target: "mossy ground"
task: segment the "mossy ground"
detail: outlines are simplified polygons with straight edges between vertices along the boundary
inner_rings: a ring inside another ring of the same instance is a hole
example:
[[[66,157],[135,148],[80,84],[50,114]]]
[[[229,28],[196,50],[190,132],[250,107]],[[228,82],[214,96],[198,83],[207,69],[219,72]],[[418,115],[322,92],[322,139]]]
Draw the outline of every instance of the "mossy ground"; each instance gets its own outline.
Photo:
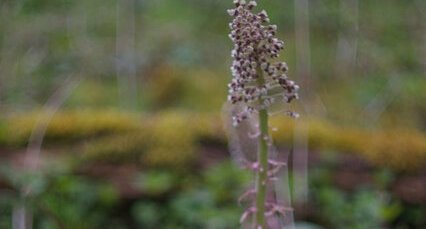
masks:
[[[196,157],[197,150],[202,142],[213,142],[220,145],[226,145],[226,140],[221,121],[218,115],[192,113],[174,110],[163,112],[139,115],[132,113],[125,113],[113,111],[63,111],[55,115],[48,125],[44,141],[44,145],[63,145],[69,148],[69,153],[79,155],[86,160],[107,161],[116,163],[137,162],[149,167],[185,166],[193,163]],[[324,120],[312,119],[301,122],[308,130],[308,140],[310,148],[314,151],[333,151],[345,154],[349,153],[357,155],[374,165],[382,167],[387,167],[397,170],[415,170],[425,165],[426,159],[426,135],[419,131],[407,129],[380,130],[374,131],[356,128],[342,127]],[[3,147],[21,148],[25,146],[34,127],[43,114],[39,111],[25,114],[17,114],[7,117],[2,117],[0,124],[0,142]],[[292,146],[295,121],[287,118],[277,117],[272,120],[272,126],[279,128],[273,135],[276,145]],[[74,152],[74,145],[83,146],[78,148],[80,152]]]

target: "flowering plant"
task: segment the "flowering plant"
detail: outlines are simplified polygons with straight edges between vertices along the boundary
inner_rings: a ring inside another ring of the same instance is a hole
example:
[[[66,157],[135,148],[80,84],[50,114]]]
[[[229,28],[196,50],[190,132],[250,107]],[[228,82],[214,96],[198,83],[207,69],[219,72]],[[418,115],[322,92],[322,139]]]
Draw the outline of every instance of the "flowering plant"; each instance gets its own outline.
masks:
[[[231,55],[233,59],[231,70],[233,78],[229,85],[229,91],[228,102],[224,109],[227,130],[228,130],[230,150],[234,157],[240,165],[255,172],[256,178],[254,186],[241,196],[240,200],[250,204],[240,219],[244,225],[252,217],[251,227],[257,229],[276,228],[279,224],[277,220],[273,220],[269,218],[283,218],[292,209],[287,206],[282,206],[276,198],[268,198],[268,196],[275,196],[273,189],[274,183],[278,178],[278,174],[287,163],[278,160],[269,135],[268,116],[272,114],[274,107],[289,103],[298,97],[298,86],[287,77],[288,65],[284,62],[274,60],[279,57],[279,53],[284,47],[284,42],[276,37],[277,25],[268,25],[269,17],[264,10],[258,13],[252,12],[257,5],[256,1],[234,0],[235,7],[227,12],[234,18],[229,25],[231,30],[230,37],[234,45]],[[288,110],[283,112],[293,117],[299,116],[295,112]],[[289,221],[288,216],[283,219]]]

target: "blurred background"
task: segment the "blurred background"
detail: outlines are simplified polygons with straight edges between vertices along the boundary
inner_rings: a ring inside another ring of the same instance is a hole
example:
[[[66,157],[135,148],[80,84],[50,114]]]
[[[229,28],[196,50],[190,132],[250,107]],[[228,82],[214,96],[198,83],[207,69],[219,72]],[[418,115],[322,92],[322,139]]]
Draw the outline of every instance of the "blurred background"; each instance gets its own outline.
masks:
[[[226,100],[232,44],[227,35],[229,19],[225,9],[232,8],[232,0],[0,0],[0,228],[26,229],[159,228],[171,229],[204,228],[213,229],[238,228],[242,209],[235,201],[250,183],[251,175],[234,165],[227,150],[227,140],[221,122],[221,107]],[[357,229],[393,228],[401,229],[426,228],[426,1],[420,0],[267,0],[258,2],[260,7],[267,10],[272,22],[278,25],[280,36],[287,44],[280,58],[290,65],[289,76],[301,85],[301,100],[296,102],[295,110],[302,114],[296,122],[278,114],[271,121],[280,130],[274,133],[274,139],[279,151],[289,156],[290,183],[298,228]],[[308,174],[304,170],[303,159],[308,161]]]

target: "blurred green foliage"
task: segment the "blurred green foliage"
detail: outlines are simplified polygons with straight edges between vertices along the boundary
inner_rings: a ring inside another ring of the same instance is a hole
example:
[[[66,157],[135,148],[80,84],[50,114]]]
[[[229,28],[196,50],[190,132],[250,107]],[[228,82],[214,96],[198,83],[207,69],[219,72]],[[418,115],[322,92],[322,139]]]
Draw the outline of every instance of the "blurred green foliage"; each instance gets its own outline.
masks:
[[[0,154],[4,153],[18,161],[38,120],[48,117],[40,108],[69,76],[83,79],[62,106],[67,109],[55,115],[48,126],[43,145],[49,153],[66,158],[49,165],[53,170],[32,174],[10,166],[2,167],[0,171],[0,228],[11,228],[11,216],[15,207],[24,206],[34,213],[35,229],[144,228],[212,228],[237,228],[242,210],[235,201],[250,180],[248,173],[239,170],[229,161],[200,170],[199,159],[201,148],[207,145],[225,148],[226,140],[218,113],[226,97],[226,85],[230,77],[229,68],[231,43],[227,36],[229,19],[224,11],[232,5],[231,1],[167,0],[146,1],[136,0],[124,15],[117,12],[124,0],[1,0],[0,5],[0,148]],[[341,9],[342,0],[310,1],[311,91],[315,98],[311,105],[314,118],[301,118],[309,127],[308,141],[312,150],[325,152],[320,156],[326,167],[311,173],[311,198],[317,209],[312,221],[328,228],[378,228],[389,225],[399,228],[425,228],[424,216],[426,209],[420,204],[408,204],[391,195],[389,184],[395,176],[406,173],[411,174],[424,169],[426,158],[426,92],[424,47],[424,1],[389,0],[385,2],[370,0],[359,1],[358,29],[355,34],[350,34],[354,15]],[[377,176],[374,185],[350,191],[339,189],[333,182],[332,176],[338,156],[356,155],[366,160],[377,169],[390,168]],[[259,1],[259,5],[267,9],[272,21],[277,24],[287,46],[282,59],[287,61],[290,67],[289,76],[295,77],[296,56],[294,26],[294,1]],[[81,167],[108,164],[115,166],[137,165],[138,171],[131,183],[141,196],[129,200],[109,181],[81,172]],[[118,50],[121,35],[135,37],[134,63],[123,62],[135,68],[135,80],[129,83],[137,88],[136,98],[123,97],[123,75],[117,75],[117,69],[123,58]],[[357,46],[355,68],[339,71],[338,44],[341,36],[349,34],[355,38]],[[274,116],[272,124],[280,129],[273,135],[278,145],[292,146],[294,121]],[[135,32],[119,31],[120,21],[127,20],[131,12],[135,13]],[[137,100],[135,112],[117,111],[127,100]],[[29,183],[33,193],[26,197],[21,191]]]
[[[5,192],[0,195],[0,211],[9,212],[9,218],[13,213],[9,210],[24,206],[28,212],[34,214],[34,224],[35,228],[51,229],[58,228],[98,228],[109,225],[105,222],[105,218],[112,211],[118,200],[118,196],[116,190],[109,184],[94,181],[84,177],[72,174],[64,168],[50,169],[37,172],[16,169],[2,165],[1,170],[2,178],[11,185],[13,189]],[[11,219],[2,218],[7,222],[11,222]],[[10,224],[7,228],[12,228]]]
[[[320,224],[328,228],[397,228],[423,228],[426,222],[418,216],[424,213],[424,209],[423,204],[419,203],[413,205],[405,203],[397,196],[391,192],[390,186],[394,185],[394,180],[398,174],[387,169],[379,169],[367,172],[374,177],[373,182],[355,183],[360,181],[358,176],[352,183],[353,191],[343,188],[335,186],[336,177],[348,167],[339,169],[339,161],[336,154],[327,153],[324,164],[314,167],[310,172],[310,203],[312,206],[311,220]],[[362,171],[354,169],[352,173],[358,173]]]
[[[314,191],[318,192],[318,201],[325,216],[324,218],[328,218],[333,228],[363,229],[366,228],[381,228],[381,224],[383,221],[380,216],[380,210],[385,207],[378,196],[378,194],[370,191],[360,191],[356,193],[350,198],[346,196],[346,194],[332,187],[326,187]]]
[[[166,171],[157,171],[148,171],[144,173],[140,174],[140,176],[136,178],[136,186],[140,188],[145,194],[153,196],[162,196],[171,191],[177,186],[177,181],[179,178],[177,175]]]
[[[235,201],[251,181],[251,175],[246,171],[236,168],[231,160],[214,165],[199,173],[177,174],[167,169],[142,171],[134,180],[136,186],[143,194],[129,202],[122,200],[116,187],[94,178],[71,174],[67,171],[53,173],[46,171],[36,176],[32,175],[19,174],[17,170],[8,170],[4,167],[1,174],[7,174],[9,181],[17,181],[16,176],[27,177],[33,180],[32,186],[38,190],[24,197],[12,191],[0,196],[1,226],[10,227],[11,210],[18,206],[24,206],[34,214],[35,228],[45,229],[70,228],[165,228],[173,229],[184,228],[199,228],[224,229],[237,228],[239,219],[243,210]],[[328,164],[315,167],[310,178],[310,218],[316,223],[328,228],[381,228],[385,224],[395,224],[403,228],[409,225],[419,229],[424,222],[421,218],[422,210],[421,205],[414,206],[404,205],[384,188],[375,187],[375,183],[357,187],[353,192],[348,192],[334,186],[332,177],[337,170],[330,169],[336,161],[328,160]],[[17,190],[28,182],[18,182],[13,185]],[[389,179],[383,179],[384,185],[388,185]],[[384,170],[376,175],[383,178]]]
[[[315,105],[326,107],[326,118],[337,122],[371,126],[368,119],[377,118],[365,107],[384,92],[389,100],[384,113],[380,115],[376,126],[408,126],[425,130],[423,113],[426,109],[422,99],[426,86],[422,48],[424,29],[422,25],[424,5],[422,1],[405,1],[391,0],[384,5],[375,1],[359,1],[357,40],[357,60],[354,68],[340,75],[338,71],[337,48],[338,39],[352,30],[354,15],[341,9],[341,1],[323,0],[310,2],[311,58],[312,66],[311,89],[320,99],[320,103]],[[71,74],[86,79],[66,103],[67,107],[117,107],[123,100],[135,98],[117,98],[121,90],[120,79],[115,77],[117,60],[116,45],[118,33],[117,22],[126,19],[117,14],[117,7],[122,7],[117,0],[72,1],[64,0],[59,1],[7,0],[0,3],[2,7],[0,29],[2,61],[0,75],[0,106],[10,109],[26,109],[43,104],[47,97]],[[138,89],[138,109],[149,111],[174,107],[202,111],[218,111],[226,97],[226,83],[230,76],[228,69],[231,44],[226,35],[228,31],[225,10],[231,6],[232,2],[220,1],[169,0],[149,1],[135,0],[133,9],[135,14],[135,31],[136,81],[132,82]],[[289,63],[291,76],[295,76],[296,55],[295,50],[293,1],[263,1],[260,6],[268,10],[271,20],[278,25],[287,46],[283,59]],[[386,87],[390,78],[397,78],[393,90]]]
[[[137,179],[137,187],[144,192],[144,197],[138,200],[128,209],[119,206],[117,190],[104,183],[65,173],[53,176],[49,175],[42,177],[45,182],[44,188],[39,193],[26,197],[23,204],[35,214],[35,228],[47,229],[66,228],[155,228],[234,228],[238,226],[238,220],[242,210],[235,204],[235,198],[244,188],[249,180],[245,172],[234,167],[232,163],[226,162],[195,176],[188,177],[191,185],[186,187],[173,187],[173,183],[177,182],[175,173],[166,170],[154,172],[144,172]],[[14,206],[21,201],[21,197],[17,196],[12,199],[3,194],[0,198],[0,211],[7,213]],[[121,217],[121,211],[130,211],[129,217]],[[232,192],[224,192],[223,190],[232,188]],[[225,183],[222,181],[235,181]]]
[[[182,228],[233,228],[238,227],[238,222],[241,210],[236,204],[236,197],[242,192],[244,187],[248,184],[249,178],[245,172],[236,168],[229,161],[208,169],[200,176],[193,177],[191,181],[192,185],[182,189],[183,190],[176,194],[165,204],[159,205],[159,203],[151,202],[142,202],[135,205],[134,210],[138,222],[141,227]]]

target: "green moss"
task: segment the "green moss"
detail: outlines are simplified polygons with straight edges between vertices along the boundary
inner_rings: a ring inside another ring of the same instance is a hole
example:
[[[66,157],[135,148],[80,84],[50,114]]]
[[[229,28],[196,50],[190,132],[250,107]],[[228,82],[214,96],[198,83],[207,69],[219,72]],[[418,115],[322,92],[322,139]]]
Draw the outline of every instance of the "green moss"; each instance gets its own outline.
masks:
[[[426,165],[426,137],[421,133],[411,130],[395,130],[391,131],[387,131],[372,135],[365,139],[364,150],[359,153],[369,160],[374,162],[376,165],[388,167],[400,170],[414,170],[422,168]]]
[[[195,158],[196,147],[195,132],[191,125],[188,125],[188,115],[183,113],[173,112],[169,112],[145,118],[144,128],[128,134],[122,135],[116,135],[94,140],[86,144],[83,151],[83,159],[91,161],[102,161],[118,163],[134,162],[146,167],[155,168],[159,168],[163,167],[177,169],[185,167],[191,164]]]
[[[188,115],[184,113],[174,112],[166,112],[168,113],[158,114],[154,117],[153,117],[148,126],[149,132],[146,139],[149,142],[146,154],[142,155],[141,159],[142,163],[156,167],[181,167],[186,165],[195,158],[195,149],[196,145],[195,138],[195,132],[192,124],[189,122]]]
[[[7,141],[7,126],[4,120],[0,120],[0,145],[5,145]]]
[[[21,146],[26,145],[33,130],[39,123],[48,122],[48,127],[44,136],[44,142],[48,144],[51,143],[69,143],[88,138],[111,134],[124,133],[138,129],[140,125],[139,119],[134,115],[109,111],[96,111],[85,110],[81,111],[74,111],[60,112],[54,115],[50,121],[46,119],[46,114],[41,112],[35,112],[23,114],[16,114],[13,116],[6,119],[6,129],[8,136],[5,142],[9,145],[14,146]]]
[[[223,128],[222,121],[219,115],[203,114],[193,114],[187,119],[191,120],[191,124],[193,128],[196,139],[199,142],[205,142],[218,144],[222,144],[226,143],[227,139],[226,135]]]
[[[391,129],[379,131],[371,131],[354,128],[340,127],[328,122],[320,120],[304,120],[300,125],[307,125],[308,131],[309,146],[311,150],[332,150],[341,153],[352,153],[360,156],[364,158],[374,165],[384,167],[388,167],[397,170],[415,170],[420,168],[426,164],[426,135],[415,130],[399,129]],[[293,139],[293,134],[295,126],[295,121],[290,119],[280,117],[272,120],[273,126],[278,128],[278,131],[273,133],[274,139],[277,144],[282,145],[291,146]]]
[[[67,111],[56,114],[49,124],[45,137],[45,143],[52,144],[86,142],[82,149],[82,160],[87,161],[104,161],[118,163],[136,162],[146,167],[186,168],[194,163],[199,143],[212,143],[222,145],[226,145],[226,139],[219,115],[190,113],[172,110],[160,113],[138,116],[130,114],[107,111]],[[402,130],[398,129],[378,131],[370,131],[354,128],[341,127],[329,122],[315,119],[307,120],[298,120],[301,125],[307,125],[309,129],[308,136],[310,148],[316,151],[330,150],[342,153],[351,153],[356,154],[366,159],[375,165],[400,170],[418,169],[426,164],[426,137],[424,133],[409,129]],[[37,121],[42,114],[38,111],[24,115],[18,115],[0,120],[0,145],[13,146],[17,147],[25,145]],[[277,145],[292,146],[295,121],[291,119],[282,117],[273,117],[272,126],[277,127],[278,131],[272,133]]]

